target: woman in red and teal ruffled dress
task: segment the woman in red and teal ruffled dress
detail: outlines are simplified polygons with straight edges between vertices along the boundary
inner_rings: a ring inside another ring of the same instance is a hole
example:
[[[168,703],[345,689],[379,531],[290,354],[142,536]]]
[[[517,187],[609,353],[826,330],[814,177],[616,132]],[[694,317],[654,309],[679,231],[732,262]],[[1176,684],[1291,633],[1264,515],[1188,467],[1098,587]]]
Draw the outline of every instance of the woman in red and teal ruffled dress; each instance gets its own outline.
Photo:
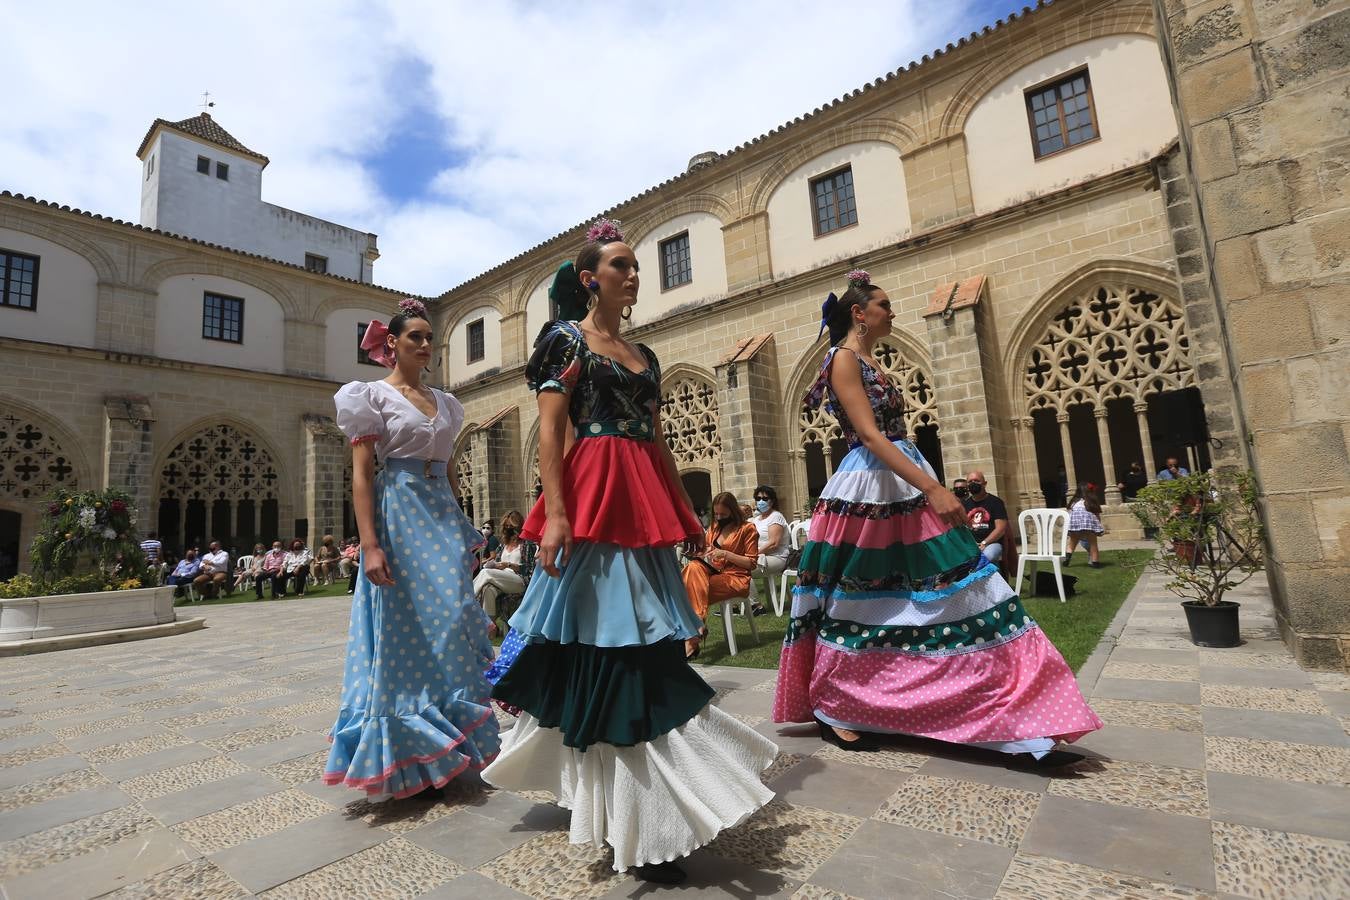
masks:
[[[811,519],[808,542],[801,555],[773,709],[774,722],[817,722],[823,739],[850,750],[877,750],[879,733],[906,734],[999,750],[1030,766],[1062,765],[1082,757],[1054,748],[1057,741],[1072,741],[1103,725],[1083,699],[1071,671],[995,567],[983,558],[966,522],[963,505],[946,489],[906,434],[902,390],[887,379],[871,355],[878,340],[890,332],[894,316],[888,296],[863,271],[853,271],[842,299],[830,295],[821,312],[833,344],[804,403],[811,409],[822,404],[836,418],[851,449],[824,488]]]
[[[512,662],[495,667],[493,699],[521,713],[517,725],[503,736],[501,755],[483,773],[484,780],[509,790],[549,790],[571,813],[570,841],[614,848],[614,868],[657,883],[679,883],[685,875],[675,862],[749,816],[773,797],[758,776],[777,756],[774,743],[709,704],[714,692],[686,663],[684,641],[697,635],[701,624],[690,607],[673,547],[683,542],[701,544],[703,534],[661,430],[659,361],[649,348],[628,342],[618,334],[638,295],[637,259],[613,222],[602,220],[590,229],[577,261],[561,267],[550,293],[562,317],[542,329],[526,371],[539,405],[542,497],[524,523],[523,536],[540,544],[538,559],[547,577],[535,575],[512,621],[508,645],[521,648]],[[564,455],[566,430],[572,429],[576,441]]]

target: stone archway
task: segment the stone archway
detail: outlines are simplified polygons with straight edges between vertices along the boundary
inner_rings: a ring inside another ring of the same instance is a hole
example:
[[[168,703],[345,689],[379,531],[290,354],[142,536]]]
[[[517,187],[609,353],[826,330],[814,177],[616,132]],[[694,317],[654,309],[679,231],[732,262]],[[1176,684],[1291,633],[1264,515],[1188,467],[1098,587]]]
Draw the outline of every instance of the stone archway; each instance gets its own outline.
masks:
[[[1122,500],[1117,484],[1132,461],[1141,461],[1151,480],[1162,456],[1184,455],[1190,468],[1207,468],[1209,457],[1203,411],[1190,356],[1190,342],[1180,304],[1151,285],[1107,277],[1085,285],[1051,313],[1034,342],[1020,354],[1023,416],[1017,420],[1020,452],[1040,481],[1028,499],[1055,503],[1066,487],[1069,494],[1080,481],[1100,484],[1109,505]]]
[[[37,528],[43,498],[58,488],[77,489],[85,485],[82,478],[86,473],[82,460],[73,454],[79,447],[75,441],[41,416],[16,406],[0,402],[0,580],[28,568],[28,548]]]
[[[923,366],[910,360],[900,343],[890,338],[884,338],[875,346],[874,355],[886,375],[902,388],[905,397],[907,425],[910,434],[941,479],[943,474],[936,396],[930,372]],[[797,496],[805,499],[805,510],[809,508],[848,450],[837,422],[823,407],[809,409],[798,405],[797,424],[800,451],[793,454],[794,480],[798,486]],[[806,367],[791,399],[799,404],[817,376],[817,367]]]
[[[279,500],[280,474],[275,458],[262,442],[239,426],[219,422],[200,428],[172,448],[160,468],[156,496],[160,539],[178,551],[217,538],[227,545],[251,546],[256,540],[268,543],[281,537]]]

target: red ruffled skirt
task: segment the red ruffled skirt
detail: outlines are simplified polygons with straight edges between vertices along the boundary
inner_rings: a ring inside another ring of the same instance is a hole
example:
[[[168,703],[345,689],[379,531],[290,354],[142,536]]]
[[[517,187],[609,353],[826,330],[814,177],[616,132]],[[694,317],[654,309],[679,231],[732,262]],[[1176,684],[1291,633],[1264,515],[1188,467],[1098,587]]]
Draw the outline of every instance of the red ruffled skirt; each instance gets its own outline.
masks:
[[[657,443],[614,436],[602,436],[579,439],[563,460],[564,501],[574,540],[615,544],[625,547],[668,547],[703,533],[703,527],[681,500],[679,487],[669,479]],[[541,497],[525,520],[521,536],[535,542],[540,541],[545,524],[545,504]]]

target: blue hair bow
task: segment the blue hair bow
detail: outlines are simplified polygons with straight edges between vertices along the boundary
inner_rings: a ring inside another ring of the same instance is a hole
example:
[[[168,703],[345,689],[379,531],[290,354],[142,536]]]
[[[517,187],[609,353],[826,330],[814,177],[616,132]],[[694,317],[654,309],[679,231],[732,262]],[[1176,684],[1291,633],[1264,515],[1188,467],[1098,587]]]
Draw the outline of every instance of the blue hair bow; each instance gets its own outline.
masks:
[[[838,299],[834,293],[830,292],[821,307],[821,325],[817,340],[826,330],[830,316],[839,303]]]

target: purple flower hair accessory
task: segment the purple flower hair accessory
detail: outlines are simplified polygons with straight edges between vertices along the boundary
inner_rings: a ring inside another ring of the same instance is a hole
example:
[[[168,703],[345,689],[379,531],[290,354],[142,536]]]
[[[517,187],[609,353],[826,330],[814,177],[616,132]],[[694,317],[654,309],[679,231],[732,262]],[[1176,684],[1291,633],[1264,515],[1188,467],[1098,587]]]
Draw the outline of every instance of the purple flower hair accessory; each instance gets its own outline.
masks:
[[[869,272],[859,269],[847,272],[846,279],[850,287],[863,287],[871,284],[871,278]]]
[[[409,297],[399,301],[398,307],[401,315],[420,318],[426,319],[427,315],[427,311],[426,307],[422,301],[413,297]]]
[[[624,237],[620,229],[621,221],[602,217],[592,224],[586,233],[586,242],[591,243],[598,243],[603,244],[618,241],[623,241]]]

